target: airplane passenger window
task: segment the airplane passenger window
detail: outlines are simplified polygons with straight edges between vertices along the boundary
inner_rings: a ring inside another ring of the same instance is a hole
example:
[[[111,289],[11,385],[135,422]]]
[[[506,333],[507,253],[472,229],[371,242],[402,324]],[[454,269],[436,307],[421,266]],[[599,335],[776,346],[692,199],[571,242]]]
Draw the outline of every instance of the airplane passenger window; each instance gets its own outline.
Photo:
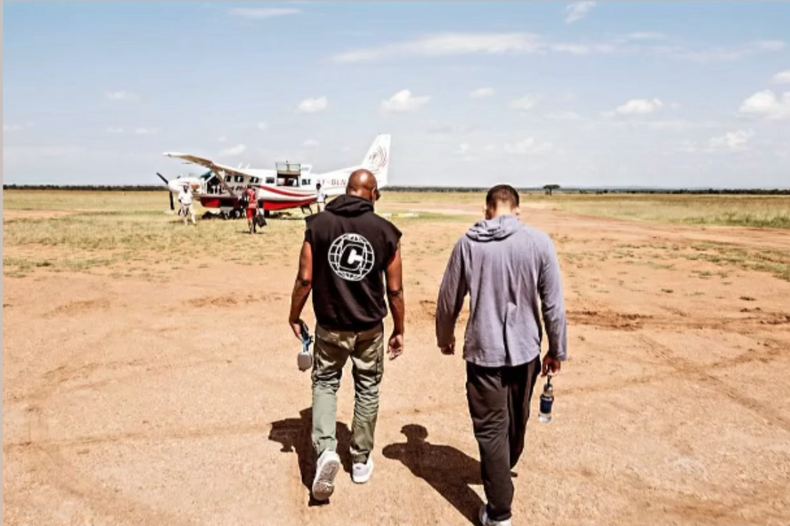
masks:
[[[302,179],[302,186],[306,186],[310,184],[310,180],[308,179]]]
[[[259,178],[255,177],[251,177],[250,182],[251,184],[255,184],[259,183]]]
[[[240,183],[244,182],[244,177],[240,175],[236,175],[234,180],[236,183]]]
[[[227,182],[231,182],[232,180],[232,176],[228,175],[225,176],[225,181]]]
[[[266,184],[273,184],[275,183],[275,179],[273,177],[269,177],[267,178],[266,179]]]

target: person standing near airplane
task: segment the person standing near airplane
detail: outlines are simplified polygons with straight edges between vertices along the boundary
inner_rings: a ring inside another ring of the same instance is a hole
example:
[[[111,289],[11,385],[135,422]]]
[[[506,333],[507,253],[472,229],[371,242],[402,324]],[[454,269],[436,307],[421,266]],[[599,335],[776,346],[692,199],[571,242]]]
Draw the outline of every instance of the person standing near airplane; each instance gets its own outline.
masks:
[[[311,493],[318,502],[328,499],[334,491],[334,479],[340,467],[336,436],[337,395],[344,365],[351,358],[355,393],[354,414],[351,439],[352,479],[355,483],[367,483],[373,471],[372,451],[379,406],[379,389],[384,367],[384,319],[387,313],[383,275],[386,274],[386,291],[395,326],[387,344],[391,360],[403,353],[405,307],[403,293],[400,243],[401,233],[393,224],[374,213],[374,204],[380,196],[375,176],[369,170],[361,169],[350,174],[345,194],[333,200],[322,213],[308,216],[298,273],[292,294],[289,324],[297,339],[302,340],[302,321],[300,317],[309,295],[313,290],[313,307],[317,321],[312,376],[312,442],[318,457]]]
[[[519,221],[519,194],[510,185],[499,185],[490,189],[486,198],[485,219],[475,224],[457,242],[451,254],[439,292],[435,319],[437,344],[444,355],[455,354],[454,327],[467,293],[471,296],[471,307],[464,340],[463,356],[466,361],[466,388],[468,405],[480,454],[484,491],[488,502],[480,510],[479,518],[481,526],[510,526],[514,488],[510,474],[523,451],[533,389],[541,369],[541,312],[548,339],[548,351],[543,362],[543,376],[558,374],[566,355],[566,318],[559,265],[552,239],[546,234]]]
[[[244,193],[245,194],[246,206],[246,215],[250,234],[256,233],[257,229],[256,228],[255,217],[257,210],[257,195],[255,189],[249,183]]]
[[[321,183],[317,183],[316,187],[317,193],[317,206],[318,212],[321,212],[324,207],[325,202],[326,198],[326,194],[322,187]]]
[[[191,192],[188,185],[183,185],[181,191],[178,196],[178,199],[181,205],[181,209],[184,217],[184,223],[187,227],[187,213],[191,214],[191,217],[193,225],[196,225],[195,214],[193,204],[193,200]]]

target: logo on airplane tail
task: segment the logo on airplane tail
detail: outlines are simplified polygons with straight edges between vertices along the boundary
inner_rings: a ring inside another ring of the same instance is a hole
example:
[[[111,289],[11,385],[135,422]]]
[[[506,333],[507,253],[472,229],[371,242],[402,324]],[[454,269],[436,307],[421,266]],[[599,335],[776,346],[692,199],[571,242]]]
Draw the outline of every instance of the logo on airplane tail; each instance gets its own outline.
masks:
[[[387,153],[385,149],[380,145],[378,145],[376,150],[371,152],[367,159],[371,173],[376,174],[382,170],[386,166],[387,162]]]

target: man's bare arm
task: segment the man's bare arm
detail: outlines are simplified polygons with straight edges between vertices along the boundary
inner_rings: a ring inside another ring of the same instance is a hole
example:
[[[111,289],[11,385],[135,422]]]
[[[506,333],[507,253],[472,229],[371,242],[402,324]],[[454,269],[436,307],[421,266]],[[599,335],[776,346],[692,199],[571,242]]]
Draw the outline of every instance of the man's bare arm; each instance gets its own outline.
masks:
[[[309,242],[305,241],[300,254],[300,261],[298,273],[292,294],[289,319],[289,323],[296,337],[301,340],[301,322],[300,317],[308,298],[312,288],[312,248]]]
[[[404,344],[403,339],[405,327],[405,305],[402,276],[402,265],[400,243],[394,255],[388,264],[386,271],[387,292],[390,309],[393,317],[394,329],[389,341],[389,348],[390,358],[393,359],[400,355],[403,351]]]

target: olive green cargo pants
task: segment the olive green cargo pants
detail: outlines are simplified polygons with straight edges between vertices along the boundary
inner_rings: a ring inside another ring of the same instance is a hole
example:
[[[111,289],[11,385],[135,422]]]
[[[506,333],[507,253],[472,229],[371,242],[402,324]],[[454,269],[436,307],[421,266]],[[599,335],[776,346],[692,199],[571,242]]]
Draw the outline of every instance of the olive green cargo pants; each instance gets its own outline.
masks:
[[[374,446],[374,437],[379,405],[379,386],[383,375],[384,349],[383,324],[374,328],[363,332],[327,330],[320,326],[316,326],[316,337],[312,378],[313,399],[312,404],[312,442],[319,456],[326,450],[336,450],[337,391],[340,386],[343,368],[350,356],[355,393],[354,416],[352,425],[351,454],[354,462],[366,462]]]

